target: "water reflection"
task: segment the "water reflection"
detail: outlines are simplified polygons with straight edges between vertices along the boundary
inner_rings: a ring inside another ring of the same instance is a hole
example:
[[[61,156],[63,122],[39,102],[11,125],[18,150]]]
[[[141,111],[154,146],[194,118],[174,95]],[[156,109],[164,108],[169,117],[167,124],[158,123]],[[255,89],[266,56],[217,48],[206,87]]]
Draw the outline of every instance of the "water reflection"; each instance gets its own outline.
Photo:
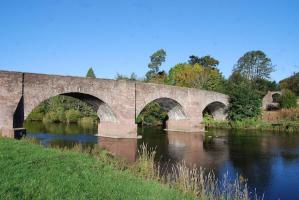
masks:
[[[136,159],[137,151],[136,153],[137,145],[137,139],[115,139],[111,138],[99,137],[98,139],[98,143],[100,147],[105,149],[112,153],[113,155],[118,156],[124,158],[129,161],[135,161]]]
[[[96,127],[84,128],[77,125],[49,124],[37,123],[27,123],[26,126],[29,137],[33,137],[39,140],[46,146],[53,146],[65,148],[70,148],[77,144],[87,147],[93,147],[96,145],[106,149],[116,156],[120,156],[130,161],[136,160],[138,148],[144,143],[148,144],[148,148],[156,148],[157,155],[156,160],[166,165],[170,162],[179,162],[184,160],[187,165],[213,169],[220,179],[224,173],[228,172],[230,177],[234,179],[237,173],[248,179],[248,183],[251,188],[256,188],[259,194],[265,193],[266,199],[294,199],[296,193],[299,189],[299,135],[287,135],[249,131],[245,133],[242,131],[241,133],[224,130],[210,130],[205,135],[197,134],[174,132],[166,132],[158,128],[142,128],[138,129],[138,133],[142,135],[142,139],[117,139],[98,137],[94,136],[97,131]]]

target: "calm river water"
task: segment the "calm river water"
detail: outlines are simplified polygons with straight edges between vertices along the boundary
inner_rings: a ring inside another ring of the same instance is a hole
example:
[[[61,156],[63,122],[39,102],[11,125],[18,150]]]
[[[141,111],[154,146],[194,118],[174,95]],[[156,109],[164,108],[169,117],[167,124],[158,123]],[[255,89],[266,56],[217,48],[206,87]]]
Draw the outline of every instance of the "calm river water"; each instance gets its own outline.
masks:
[[[251,189],[256,188],[258,195],[264,194],[266,199],[299,199],[298,195],[299,189],[299,135],[291,134],[277,134],[257,131],[245,132],[236,132],[225,130],[208,130],[206,135],[176,132],[166,132],[158,128],[142,128],[138,129],[138,134],[142,135],[142,139],[115,139],[105,138],[94,136],[98,130],[92,127],[84,128],[77,125],[49,124],[44,124],[40,122],[27,122],[26,127],[28,136],[38,139],[43,145],[48,146],[71,147],[78,143],[84,146],[88,146],[99,145],[113,153],[132,161],[136,159],[138,147],[143,143],[147,143],[149,147],[156,147],[157,155],[157,159],[162,163],[176,162],[184,160],[190,166],[196,165],[209,169],[213,169],[218,177],[222,178],[225,173],[228,173],[231,178],[235,178],[237,173],[248,179],[248,184]]]

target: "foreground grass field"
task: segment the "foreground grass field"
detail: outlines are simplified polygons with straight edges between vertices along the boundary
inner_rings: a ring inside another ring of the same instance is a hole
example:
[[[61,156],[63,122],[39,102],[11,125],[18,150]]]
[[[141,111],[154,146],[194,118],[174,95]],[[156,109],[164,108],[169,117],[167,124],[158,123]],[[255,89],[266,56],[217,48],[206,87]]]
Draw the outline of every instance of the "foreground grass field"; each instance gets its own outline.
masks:
[[[120,171],[115,169],[96,158],[83,153],[44,148],[38,145],[28,144],[28,142],[0,138],[0,199],[96,199],[188,199],[192,198],[177,190],[173,189],[154,181],[144,180],[134,176],[130,171]]]

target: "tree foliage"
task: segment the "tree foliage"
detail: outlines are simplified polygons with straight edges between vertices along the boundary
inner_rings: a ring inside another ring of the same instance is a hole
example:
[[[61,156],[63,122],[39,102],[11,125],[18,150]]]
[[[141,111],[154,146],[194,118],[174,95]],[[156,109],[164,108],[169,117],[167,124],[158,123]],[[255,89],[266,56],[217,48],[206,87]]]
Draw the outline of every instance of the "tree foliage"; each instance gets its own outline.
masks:
[[[88,73],[87,71],[86,77],[95,78],[96,78],[95,74],[92,67],[90,69],[89,67]]]
[[[178,64],[172,68],[171,68],[169,72],[168,83],[172,85],[202,89],[217,91],[221,92],[224,90],[225,80],[221,73],[220,73],[218,69],[213,68],[209,67],[204,67],[201,65],[197,63],[193,65],[192,64],[188,64],[182,63],[184,64]]]
[[[97,118],[97,114],[93,109],[93,108],[88,105],[84,102],[75,98],[67,96],[60,95],[51,98],[43,102],[32,111],[29,115],[27,119],[28,120],[35,121],[39,121],[43,120],[47,122],[73,122],[73,120],[68,120],[68,118],[65,114],[70,110],[75,110],[80,113],[80,118],[85,117],[90,117],[94,119],[96,121],[98,117]]]
[[[192,65],[198,64],[204,67],[216,68],[218,66],[219,62],[218,60],[214,58],[209,55],[201,57],[198,57],[194,55],[191,55],[189,58],[188,63]]]
[[[260,97],[264,97],[267,93],[269,91],[276,91],[280,90],[279,85],[274,81],[270,81],[266,79],[260,78],[258,78],[254,81],[250,83],[254,91],[255,90],[257,92]]]
[[[258,116],[261,112],[261,100],[259,96],[251,87],[246,84],[239,83],[241,84],[236,84],[232,86],[231,85],[231,90],[229,94],[230,96],[230,100],[229,111],[228,115],[230,120],[236,121],[250,118],[254,118]]]
[[[296,73],[295,73],[291,76],[281,81],[280,82],[279,84],[282,89],[286,89],[290,90],[296,94],[298,97],[299,95],[299,72],[298,72]]]
[[[267,57],[265,53],[263,51],[257,50],[259,51],[250,51],[246,53],[240,58],[239,59],[234,67],[233,72],[237,72],[239,73],[247,79],[251,81],[253,81],[257,79],[268,79],[270,78],[270,74],[274,71],[274,67],[271,62],[271,59]]]
[[[166,51],[163,49],[161,49],[153,53],[150,57],[150,63],[148,65],[149,70],[146,74],[146,81],[148,81],[148,82],[159,72],[159,68],[166,59]]]
[[[161,107],[157,102],[152,102],[148,104],[139,115],[136,120],[136,123],[140,124],[151,125],[162,125],[162,122],[166,120],[168,115],[167,114]]]
[[[137,79],[137,75],[135,73],[131,73],[131,75],[129,77],[125,75],[119,74],[118,73],[115,79],[118,80],[127,80],[136,81]]]
[[[280,101],[279,101],[281,108],[296,108],[297,106],[297,98],[295,94],[290,90],[284,90],[280,98]]]
[[[161,66],[163,62],[165,62],[166,57],[166,53],[164,49],[161,49],[153,53],[150,57],[150,63],[148,64],[148,68],[152,71],[156,73],[159,71],[159,67]]]

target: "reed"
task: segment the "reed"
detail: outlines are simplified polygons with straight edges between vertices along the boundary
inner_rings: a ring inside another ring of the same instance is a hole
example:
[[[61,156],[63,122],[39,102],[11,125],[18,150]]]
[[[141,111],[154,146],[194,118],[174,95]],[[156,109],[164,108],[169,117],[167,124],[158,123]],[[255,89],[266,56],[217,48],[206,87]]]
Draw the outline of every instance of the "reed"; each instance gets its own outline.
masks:
[[[262,119],[268,121],[272,122],[287,121],[285,120],[291,121],[295,121],[299,120],[299,108],[295,108],[291,109],[283,109],[276,111],[264,111],[262,114]]]

